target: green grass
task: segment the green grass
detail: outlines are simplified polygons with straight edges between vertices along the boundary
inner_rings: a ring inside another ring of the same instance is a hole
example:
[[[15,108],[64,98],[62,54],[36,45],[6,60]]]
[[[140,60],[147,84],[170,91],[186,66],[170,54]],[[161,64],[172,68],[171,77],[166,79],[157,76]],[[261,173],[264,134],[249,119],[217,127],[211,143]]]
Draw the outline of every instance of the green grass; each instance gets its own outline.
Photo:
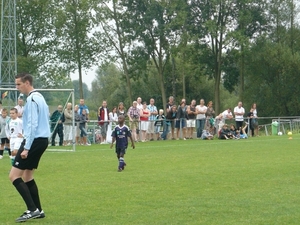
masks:
[[[46,215],[46,219],[28,221],[27,224],[73,224],[112,224],[132,225],[151,224],[223,224],[262,224],[299,224],[300,218],[300,169],[299,160],[300,156],[299,145],[300,135],[294,135],[293,140],[288,140],[288,136],[262,137],[245,140],[222,140],[204,141],[200,140],[148,142],[144,143],[138,143],[135,150],[129,148],[125,158],[128,165],[124,172],[117,172],[118,163],[114,151],[109,149],[109,145],[95,145],[87,147],[79,146],[75,152],[46,152],[41,160],[39,169],[35,172],[35,179],[38,184],[42,202]],[[1,187],[1,201],[0,224],[14,224],[14,219],[26,209],[24,203],[8,179],[9,161],[7,156],[0,161]]]

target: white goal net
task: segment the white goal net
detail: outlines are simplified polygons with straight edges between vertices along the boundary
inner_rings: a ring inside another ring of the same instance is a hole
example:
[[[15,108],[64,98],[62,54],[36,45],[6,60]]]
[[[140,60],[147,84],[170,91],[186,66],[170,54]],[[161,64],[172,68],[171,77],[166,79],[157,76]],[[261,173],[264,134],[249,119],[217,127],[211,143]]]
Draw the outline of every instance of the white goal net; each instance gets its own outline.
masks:
[[[62,126],[63,137],[56,132],[59,127],[59,120],[54,122],[50,120],[52,115],[58,108],[62,108],[62,115],[65,110],[68,103],[72,103],[72,118],[74,118],[74,103],[75,101],[74,93],[74,89],[35,89],[43,95],[49,107],[49,121],[51,129],[51,134],[49,138],[49,145],[47,151],[76,151],[76,142],[75,138],[76,132],[76,128],[74,119],[72,121],[69,125],[69,130],[68,135],[66,133],[66,129],[64,129],[64,123]],[[27,96],[23,96],[17,89],[11,88],[0,88],[1,98],[2,104],[2,108],[6,108],[9,113],[9,110],[17,105],[20,98],[23,99],[24,105],[26,104],[26,100]],[[70,138],[68,138],[64,135],[67,135]],[[52,145],[54,140],[54,147]],[[27,126],[24,123],[23,126]]]

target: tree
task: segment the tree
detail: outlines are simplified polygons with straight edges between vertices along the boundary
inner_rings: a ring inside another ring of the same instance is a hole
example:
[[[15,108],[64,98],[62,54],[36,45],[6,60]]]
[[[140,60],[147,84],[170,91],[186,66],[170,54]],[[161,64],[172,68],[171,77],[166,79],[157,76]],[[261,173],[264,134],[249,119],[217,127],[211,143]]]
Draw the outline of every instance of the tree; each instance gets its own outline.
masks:
[[[300,106],[298,98],[300,92],[299,88],[300,82],[298,78],[300,71],[300,53],[293,53],[289,46],[278,43],[274,43],[269,40],[261,38],[251,50],[251,60],[247,69],[248,73],[246,87],[246,93],[245,97],[248,102],[257,102],[258,106],[260,106],[260,112],[262,116],[291,116],[299,114]]]
[[[240,101],[243,101],[244,93],[245,87],[244,89],[245,79],[245,70],[247,61],[246,59],[248,51],[250,47],[250,43],[252,42],[262,34],[262,32],[266,30],[266,25],[267,23],[265,15],[265,10],[267,3],[265,0],[239,0],[237,3],[238,12],[237,10],[237,21],[238,25],[234,31],[231,35],[235,41],[234,47],[239,48],[239,54],[236,54],[236,60],[234,63],[238,65],[239,76],[236,80],[239,87],[238,94],[239,92],[239,97]]]
[[[199,45],[203,51],[209,54],[205,55],[209,61],[207,65],[207,72],[211,71],[213,73],[209,74],[214,78],[215,82],[214,90],[215,100],[215,110],[217,113],[220,112],[220,89],[221,79],[223,60],[223,51],[227,49],[230,44],[230,40],[227,36],[230,32],[236,21],[236,5],[235,1],[225,0],[213,0],[209,1],[191,0],[191,9],[195,27],[194,32],[198,37]]]
[[[18,71],[23,72],[25,71],[44,78],[49,74],[47,70],[49,66],[54,60],[56,58],[55,53],[55,48],[57,44],[57,38],[53,34],[55,31],[55,27],[54,23],[55,19],[55,5],[53,0],[27,1],[18,1],[16,12],[17,18],[16,22],[17,24],[17,52],[18,56],[17,60],[18,64]],[[44,86],[48,85],[44,82]],[[59,80],[53,80],[57,82]]]
[[[93,0],[73,0],[69,1],[65,0],[56,1],[57,16],[56,27],[56,34],[59,38],[57,49],[57,55],[63,65],[63,67],[70,71],[78,70],[79,74],[79,88],[80,98],[84,98],[82,78],[82,72],[84,68],[89,68],[92,64],[96,62],[96,57],[100,50],[98,46],[98,42],[94,36],[94,30],[97,25],[93,11],[96,4]]]
[[[123,27],[126,23],[127,15],[127,11],[120,5],[118,0],[114,0],[110,1],[104,2],[98,8],[97,18],[99,18],[100,23],[102,31],[98,33],[98,37],[100,42],[106,45],[102,47],[113,56],[111,58],[120,57],[120,64],[122,65],[123,73],[127,84],[126,88],[128,93],[129,101],[132,102],[132,92],[130,76],[128,65],[128,58],[129,56],[128,51],[130,51],[131,47],[127,33],[123,32]]]
[[[93,81],[92,85],[92,89],[91,96],[92,104],[97,108],[102,105],[102,101],[105,100],[107,101],[109,107],[117,106],[120,101],[125,102],[129,104],[129,98],[126,94],[126,82],[122,82],[122,70],[118,68],[115,64],[111,63],[104,63],[98,68],[96,72],[97,76],[95,80]]]
[[[137,42],[140,46],[136,48],[136,56],[140,56],[141,59],[146,59],[150,63],[152,63],[156,69],[158,82],[159,80],[161,95],[163,100],[163,104],[166,105],[165,80],[165,68],[169,58],[170,58],[170,44],[176,40],[176,30],[181,28],[183,21],[178,15],[182,8],[182,1],[178,0],[170,1],[165,0],[161,1],[149,0],[145,1],[131,0],[127,0],[122,2],[127,9],[128,15],[130,19],[126,22],[126,26],[123,32],[130,33],[132,43]],[[150,57],[152,61],[149,61]]]

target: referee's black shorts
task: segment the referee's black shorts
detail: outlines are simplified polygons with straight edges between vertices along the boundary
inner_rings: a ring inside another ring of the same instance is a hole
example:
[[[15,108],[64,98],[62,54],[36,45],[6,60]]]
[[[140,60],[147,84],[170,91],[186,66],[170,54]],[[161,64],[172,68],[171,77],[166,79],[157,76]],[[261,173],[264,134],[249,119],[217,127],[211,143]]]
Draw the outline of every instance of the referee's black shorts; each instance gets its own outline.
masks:
[[[19,149],[15,158],[13,166],[21,170],[30,170],[37,169],[41,157],[47,148],[48,146],[48,138],[35,138],[33,142],[29,151],[28,150],[28,155],[26,159],[22,159],[21,156],[22,151],[24,150],[25,141],[24,139]]]

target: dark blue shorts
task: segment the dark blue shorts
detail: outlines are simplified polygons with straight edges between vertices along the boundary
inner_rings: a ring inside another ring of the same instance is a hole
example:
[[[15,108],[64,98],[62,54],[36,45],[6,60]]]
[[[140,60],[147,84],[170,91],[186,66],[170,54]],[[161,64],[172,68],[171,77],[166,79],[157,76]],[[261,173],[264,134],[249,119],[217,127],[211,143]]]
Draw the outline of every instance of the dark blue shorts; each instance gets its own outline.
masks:
[[[120,154],[125,155],[126,151],[126,148],[116,148],[116,154],[118,155],[122,155]]]

